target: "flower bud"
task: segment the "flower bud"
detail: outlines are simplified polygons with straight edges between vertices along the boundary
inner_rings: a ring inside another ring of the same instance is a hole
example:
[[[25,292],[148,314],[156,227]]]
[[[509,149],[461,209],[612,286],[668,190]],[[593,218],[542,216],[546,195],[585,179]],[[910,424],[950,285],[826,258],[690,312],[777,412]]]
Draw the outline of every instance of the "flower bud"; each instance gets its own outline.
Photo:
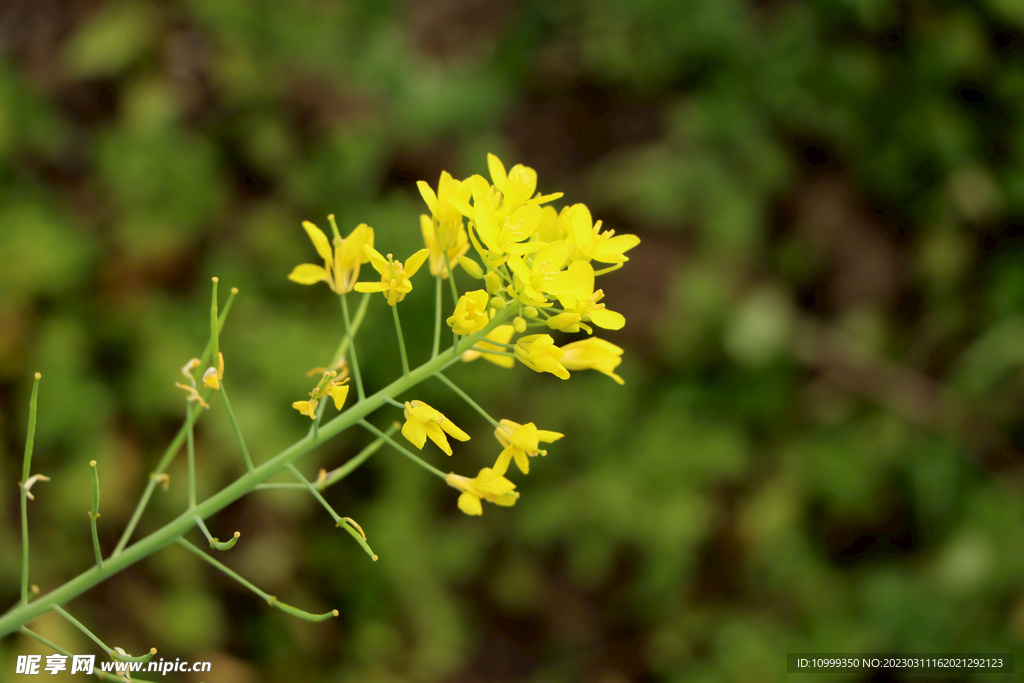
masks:
[[[526,320],[523,318],[518,316],[513,319],[512,327],[516,333],[522,333],[526,331],[527,325]]]
[[[498,311],[504,310],[506,303],[504,299],[500,297],[496,296],[490,300],[490,306]]]
[[[485,277],[484,277],[486,289],[490,294],[495,295],[499,293],[501,287],[500,276],[495,272],[492,271],[487,273]]]
[[[524,309],[523,313],[526,318],[532,319],[536,319],[539,314],[537,308],[533,306],[528,306]]]
[[[481,266],[475,261],[465,256],[461,255],[457,257],[458,262],[462,267],[466,273],[475,279],[482,279],[484,276]]]

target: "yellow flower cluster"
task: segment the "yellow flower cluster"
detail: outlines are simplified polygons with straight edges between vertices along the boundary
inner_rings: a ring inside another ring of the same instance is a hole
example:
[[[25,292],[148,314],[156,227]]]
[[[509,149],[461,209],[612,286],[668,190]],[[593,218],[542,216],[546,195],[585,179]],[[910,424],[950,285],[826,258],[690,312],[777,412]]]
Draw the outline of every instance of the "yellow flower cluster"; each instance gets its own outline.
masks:
[[[288,278],[305,285],[325,281],[339,295],[352,290],[384,293],[389,306],[397,306],[413,288],[411,278],[426,261],[433,276],[448,279],[459,265],[468,276],[483,281],[486,287],[457,295],[453,313],[445,321],[457,337],[479,333],[498,315],[513,317],[510,324],[500,324],[461,355],[464,362],[482,358],[507,369],[519,362],[532,370],[568,380],[572,371],[595,369],[623,385],[623,379],[615,372],[624,350],[593,335],[594,327],[617,331],[625,325],[625,316],[606,307],[603,290],[596,286],[596,277],[622,267],[628,259],[626,253],[640,243],[636,236],[604,229],[583,203],[556,210],[547,204],[563,195],[537,193],[537,173],[520,163],[507,170],[498,157],[488,154],[489,179],[477,174],[460,181],[443,171],[435,189],[422,180],[416,183],[430,213],[419,216],[424,247],[402,263],[373,249],[373,229],[362,224],[343,240],[331,216],[334,244],[311,222],[302,224],[325,265],[302,264]],[[529,458],[547,453],[538,446],[561,439],[562,433],[538,429],[535,424],[500,420],[494,434],[502,448],[493,468],[484,468],[472,479],[449,473],[447,482],[460,491],[459,508],[468,515],[482,514],[481,501],[512,506],[519,495],[505,475],[513,460],[522,473],[529,473]],[[453,454],[447,436],[463,441],[471,438],[435,408],[417,400],[405,402],[403,436],[421,450],[428,438],[449,455]],[[308,402],[296,402],[295,407],[312,418],[319,397],[348,388],[325,377]],[[357,282],[361,264],[369,262],[380,277],[378,282]],[[550,332],[587,333],[588,337],[559,346]],[[472,245],[480,262],[466,255]]]

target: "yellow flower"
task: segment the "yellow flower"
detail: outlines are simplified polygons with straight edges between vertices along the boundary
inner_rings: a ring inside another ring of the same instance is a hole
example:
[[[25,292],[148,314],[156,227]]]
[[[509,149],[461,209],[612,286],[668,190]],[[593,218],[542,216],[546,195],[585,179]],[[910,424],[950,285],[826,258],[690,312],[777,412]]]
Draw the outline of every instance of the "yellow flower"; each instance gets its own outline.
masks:
[[[517,255],[510,256],[507,262],[509,267],[516,276],[516,290],[519,294],[519,298],[524,304],[538,306],[548,302],[543,293],[548,291],[551,284],[568,259],[569,249],[563,241],[556,241],[543,247],[533,255],[531,264],[527,266],[523,258]]]
[[[610,377],[620,385],[624,384],[624,380],[613,371],[621,362],[621,357],[623,349],[602,339],[593,337],[587,339],[570,343],[560,348],[565,353],[561,359],[564,366],[568,369],[575,370],[594,369]]]
[[[413,289],[410,279],[422,265],[428,256],[428,249],[421,249],[408,258],[404,266],[401,262],[393,260],[392,254],[388,254],[387,260],[371,246],[367,246],[363,249],[369,257],[371,265],[381,276],[381,282],[367,283],[360,282],[355,285],[355,290],[361,292],[384,292],[389,305],[393,306],[404,299],[405,295]]]
[[[555,346],[553,338],[547,334],[536,334],[522,337],[516,341],[515,355],[523,364],[537,372],[549,372],[564,380],[569,378],[569,372],[559,361],[563,356],[562,350]]]
[[[487,158],[489,171],[494,188],[501,193],[503,197],[502,206],[507,213],[526,203],[541,204],[561,197],[562,193],[533,197],[537,184],[537,174],[534,169],[517,163],[508,173],[501,161],[496,155],[488,153]]]
[[[202,378],[205,386],[216,390],[220,390],[220,380],[223,379],[224,371],[224,361],[222,353],[218,353],[219,360],[217,368],[212,367],[208,367],[204,373]]]
[[[503,352],[507,350],[503,347],[488,343],[484,340],[489,340],[502,344],[508,344],[514,333],[512,325],[499,325],[486,335],[485,339],[477,343],[471,348],[464,351],[461,357],[464,362],[470,362],[481,357],[490,362],[505,368],[513,368],[516,359],[505,355],[496,355],[486,351],[496,351]]]
[[[315,412],[320,400],[329,395],[333,398],[337,410],[341,410],[349,393],[348,377],[337,379],[337,371],[325,371],[318,385],[310,392],[310,400],[293,402],[292,407],[314,420],[316,416]]]
[[[439,180],[437,193],[424,181],[418,181],[417,186],[432,215],[432,222],[436,238],[437,248],[443,252],[457,246],[459,234],[463,229],[463,215],[472,215],[468,203],[472,191],[469,183],[453,179],[451,175],[443,170]]]
[[[446,437],[445,433],[461,441],[466,441],[470,439],[469,435],[464,432],[437,410],[418,400],[404,403],[406,407],[404,413],[406,421],[402,428],[402,435],[418,448],[422,449],[428,437],[448,455],[452,456],[452,451]]]
[[[325,234],[315,225],[307,220],[302,224],[318,253],[324,260],[324,267],[313,264],[302,264],[296,267],[288,277],[292,281],[302,284],[311,285],[321,281],[326,281],[332,290],[338,293],[350,292],[357,281],[361,264],[365,263],[370,259],[364,250],[364,246],[372,247],[374,243],[374,230],[365,224],[358,225],[346,239],[335,237],[333,251]]]
[[[421,214],[420,218],[422,235],[425,245],[429,252],[429,263],[431,274],[447,279],[449,274],[449,268],[453,273],[455,267],[459,262],[459,257],[464,255],[468,250],[470,245],[464,227],[460,224],[456,232],[455,242],[447,251],[443,251],[437,244],[435,226],[430,217]],[[445,264],[445,257],[447,253],[448,268]]]
[[[593,268],[588,261],[574,261],[566,270],[558,273],[553,276],[545,291],[556,295],[565,312],[548,319],[548,324],[551,328],[574,333],[583,326],[589,334],[592,330],[580,321],[591,322],[602,328],[616,330],[621,329],[625,323],[625,318],[621,314],[607,309],[600,301],[604,295],[603,290],[594,290],[595,276]]]
[[[479,198],[474,198],[474,227],[484,245],[476,244],[478,251],[485,252],[492,267],[504,262],[506,256],[510,254],[522,255],[537,251],[545,246],[543,242],[527,241],[539,225],[541,210],[536,204],[528,204],[521,206],[509,214],[503,210],[496,210],[490,202]]]
[[[510,463],[513,458],[523,474],[528,474],[529,468],[528,456],[546,455],[548,451],[539,449],[539,442],[552,443],[563,437],[561,433],[545,430],[539,430],[532,422],[521,425],[508,419],[501,419],[495,431],[495,436],[504,449],[500,454],[493,469],[496,474],[503,475],[507,470]]]
[[[449,485],[462,492],[458,500],[458,508],[466,514],[476,516],[482,514],[482,500],[503,506],[510,506],[514,505],[519,496],[514,483],[489,468],[482,468],[476,477],[472,479],[452,473],[447,474],[446,480]]]
[[[560,218],[568,222],[568,239],[576,247],[571,256],[572,260],[594,260],[604,263],[620,264],[629,260],[623,253],[638,245],[640,241],[638,237],[630,234],[615,236],[613,229],[601,233],[601,220],[594,224],[589,209],[581,203],[563,209]]]
[[[487,311],[489,296],[484,290],[475,290],[464,294],[459,298],[453,315],[447,318],[447,323],[457,335],[465,336],[473,333],[485,327],[489,320]]]

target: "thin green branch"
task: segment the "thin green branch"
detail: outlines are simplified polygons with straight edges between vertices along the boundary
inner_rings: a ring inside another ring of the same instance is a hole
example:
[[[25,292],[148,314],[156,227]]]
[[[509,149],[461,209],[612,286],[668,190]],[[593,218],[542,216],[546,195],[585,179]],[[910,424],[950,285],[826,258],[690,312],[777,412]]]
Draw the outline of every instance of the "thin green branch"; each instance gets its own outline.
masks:
[[[97,644],[98,646],[114,660],[122,662],[148,662],[157,652],[156,648],[151,648],[147,654],[138,656],[132,656],[120,653],[115,648],[111,648],[104,643],[83,624],[76,619],[59,605],[54,605],[51,609],[59,614]]]
[[[431,465],[396,442],[387,435],[379,430],[369,422],[363,420],[359,422],[363,427],[382,438],[390,445],[415,463],[443,480],[447,480],[447,475]]]
[[[354,329],[350,320],[346,296],[343,292],[340,297],[347,338],[349,339],[349,343],[350,353],[352,361],[351,366],[355,378],[358,397],[361,403],[365,398],[354,340]]]
[[[377,561],[378,557],[372,550],[368,544],[365,536],[360,528],[358,532],[349,524],[350,518],[344,518],[337,514],[332,507],[323,497],[314,485],[309,482],[294,465],[290,464],[286,466],[292,474],[296,477],[328,512],[336,522],[336,526],[345,528],[355,539],[373,561]]]
[[[92,537],[97,564],[102,570],[103,564],[103,560],[98,537],[97,520],[100,515],[98,511],[99,505],[99,486],[97,466],[96,460],[91,460],[90,465],[92,476],[92,509],[88,513],[90,518]]]
[[[454,273],[446,254],[444,261],[448,276],[448,280],[453,298],[453,308],[458,304],[459,296],[456,285],[454,282]],[[458,344],[458,339],[459,335],[453,331],[453,347]]]
[[[410,372],[404,338],[401,327],[397,304],[389,307],[393,310],[392,311],[398,339],[403,371],[403,376],[407,376]]]
[[[440,338],[442,315],[442,277],[438,274],[435,278],[435,325],[431,359],[438,356],[440,345]]]
[[[443,382],[481,415],[486,419],[496,428],[499,426],[499,422],[494,419],[478,404],[467,394],[439,371],[434,375]]]
[[[194,437],[193,420],[193,414],[190,409],[189,403],[186,400],[187,440],[188,474],[188,507],[190,510],[196,507],[196,488],[195,465]]]
[[[221,380],[220,392],[223,398],[225,406],[227,411],[237,440],[243,455],[248,471],[252,471],[255,469],[248,450],[227,396],[223,380]]]
[[[278,601],[276,597],[271,595],[260,589],[223,564],[182,538],[178,537],[175,541],[180,545],[251,590],[265,600],[268,604],[296,617],[313,622],[319,622],[339,615],[338,609],[322,614],[313,614]]]
[[[157,485],[168,466],[180,450],[186,438],[186,432],[188,421],[188,415],[179,430],[162,455],[157,466],[152,472],[146,486],[120,539],[111,555],[113,557],[121,553],[130,539]],[[218,320],[218,328],[222,329],[239,289],[233,287]],[[200,367],[205,366],[213,352],[214,341],[211,337],[200,358]],[[196,405],[192,410],[193,420],[202,409],[200,405]],[[201,394],[204,399],[208,397],[211,390],[207,389]]]
[[[22,564],[21,587],[21,605],[28,605],[29,583],[29,550],[27,501],[29,496],[31,461],[33,453],[36,424],[38,397],[38,388],[42,373],[36,372],[30,399],[28,429],[24,451],[22,479],[20,483],[21,520],[22,532]]]
[[[212,277],[212,296],[210,322],[211,326],[212,354],[211,358],[213,365],[217,366],[219,359],[219,333],[220,329],[218,311],[218,303],[217,298],[219,277]]]
[[[386,402],[393,406],[400,408],[404,410],[406,406],[401,402],[396,400],[389,397],[385,397]]]
[[[318,489],[323,490],[331,486],[344,478],[362,464],[367,459],[379,450],[385,441],[385,437],[389,436],[399,429],[399,423],[393,423],[385,432],[383,437],[379,437],[365,447],[355,456],[334,470],[328,472],[323,481],[317,484]]]
[[[377,438],[365,447],[355,456],[334,470],[326,472],[313,483],[318,490],[322,491],[342,480],[380,449],[385,442],[383,438]],[[254,490],[302,489],[306,487],[301,483],[283,482],[259,483]],[[396,421],[384,433],[391,436],[400,426]]]

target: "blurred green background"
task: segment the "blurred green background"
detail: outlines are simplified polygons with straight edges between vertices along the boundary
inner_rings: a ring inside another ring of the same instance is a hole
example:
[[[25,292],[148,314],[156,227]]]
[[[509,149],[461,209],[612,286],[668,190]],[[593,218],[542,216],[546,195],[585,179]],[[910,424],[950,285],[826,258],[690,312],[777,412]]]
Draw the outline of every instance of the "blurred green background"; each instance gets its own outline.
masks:
[[[20,565],[17,491],[32,371],[43,372],[34,471],[49,475],[31,506],[34,582],[47,591],[93,563],[88,524],[90,458],[101,463],[101,542],[112,549],[155,461],[182,421],[178,369],[206,343],[210,276],[241,290],[222,337],[234,407],[257,462],[302,436],[309,423],[288,406],[311,388],[304,371],[327,362],[342,329],[331,292],[286,281],[292,266],[316,258],[299,222],[336,213],[344,233],[362,221],[376,228],[378,248],[404,256],[419,247],[417,180],[486,172],[486,152],[537,168],[541,190],[586,203],[607,226],[643,238],[624,269],[603,278],[608,306],[627,315],[626,329],[601,335],[626,349],[623,387],[592,371],[569,380],[475,363],[450,374],[494,414],[567,434],[526,477],[513,473],[523,497],[513,509],[487,507],[481,519],[458,513],[455,492],[385,449],[326,496],[339,512],[359,520],[381,560],[375,564],[302,492],[256,492],[208,521],[215,536],[243,532],[237,548],[219,557],[270,593],[312,611],[341,610],[341,618],[315,625],[290,618],[172,546],[67,605],[111,645],[214,663],[210,675],[166,680],[251,683],[284,681],[605,683],[780,680],[788,652],[1012,652],[1024,643],[1024,375],[1024,5],[1016,0],[607,0],[549,1],[8,0],[0,5],[0,419],[2,457],[0,587],[3,608],[17,600]],[[426,450],[434,465],[471,475],[497,455],[488,426],[435,382],[416,392],[474,435],[451,459]],[[200,497],[233,480],[243,466],[224,412],[216,405],[197,427]],[[390,320],[381,298],[371,305],[359,353],[369,387],[382,387],[400,368]],[[401,312],[414,361],[428,353],[433,311],[429,277],[420,275]],[[146,533],[179,512],[185,502],[183,456],[139,529]],[[307,474],[342,463],[371,439],[353,430],[300,463]],[[43,617],[32,627],[78,653],[97,650],[57,618]],[[16,654],[47,651],[19,635],[0,643],[0,678],[11,680]],[[800,680],[911,680],[869,672]],[[928,677],[930,681],[1004,680],[980,674]],[[399,415],[387,409],[374,419],[383,427]]]

